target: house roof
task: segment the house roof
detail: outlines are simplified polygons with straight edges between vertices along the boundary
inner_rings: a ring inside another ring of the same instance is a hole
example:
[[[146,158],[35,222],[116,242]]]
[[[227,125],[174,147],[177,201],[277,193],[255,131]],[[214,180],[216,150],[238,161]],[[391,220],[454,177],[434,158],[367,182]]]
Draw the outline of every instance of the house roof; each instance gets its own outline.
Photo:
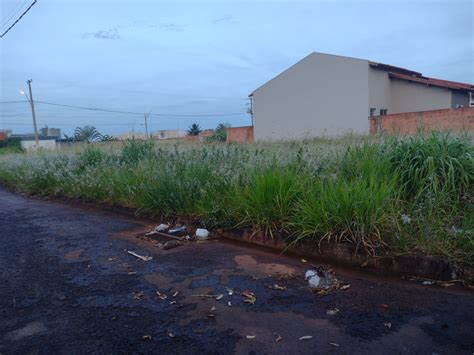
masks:
[[[391,72],[394,72],[407,75],[421,77],[422,73],[411,70],[401,67],[399,67],[391,65],[369,61],[369,65],[373,67]]]
[[[429,85],[451,89],[460,90],[466,90],[474,93],[474,85],[469,84],[438,79],[425,77],[421,76],[413,76],[390,72],[388,77],[392,78]]]

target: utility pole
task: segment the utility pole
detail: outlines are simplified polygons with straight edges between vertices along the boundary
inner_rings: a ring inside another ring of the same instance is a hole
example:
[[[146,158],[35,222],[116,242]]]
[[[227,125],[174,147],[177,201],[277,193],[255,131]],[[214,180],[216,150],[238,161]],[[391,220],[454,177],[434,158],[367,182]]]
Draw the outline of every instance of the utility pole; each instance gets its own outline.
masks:
[[[148,136],[148,132],[147,117],[148,115],[146,114],[144,114],[145,126],[147,140],[149,138]]]
[[[33,123],[34,131],[36,146],[39,146],[39,142],[38,135],[36,120],[34,104],[34,99],[33,101],[31,82],[32,84],[32,79],[26,81],[29,87],[29,99],[32,112]]]

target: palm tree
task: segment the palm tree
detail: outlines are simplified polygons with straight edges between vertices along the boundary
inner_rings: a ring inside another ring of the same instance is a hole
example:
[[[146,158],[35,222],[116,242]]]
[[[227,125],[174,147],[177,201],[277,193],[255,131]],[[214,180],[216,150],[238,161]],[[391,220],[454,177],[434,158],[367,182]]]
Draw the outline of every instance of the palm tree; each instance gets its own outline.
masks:
[[[189,135],[194,136],[198,136],[202,131],[202,130],[198,124],[194,123],[188,128],[187,132],[188,134]]]
[[[75,130],[74,136],[75,140],[81,141],[92,142],[98,141],[102,139],[102,135],[98,132],[96,128],[92,126],[85,126],[83,127],[77,127]]]

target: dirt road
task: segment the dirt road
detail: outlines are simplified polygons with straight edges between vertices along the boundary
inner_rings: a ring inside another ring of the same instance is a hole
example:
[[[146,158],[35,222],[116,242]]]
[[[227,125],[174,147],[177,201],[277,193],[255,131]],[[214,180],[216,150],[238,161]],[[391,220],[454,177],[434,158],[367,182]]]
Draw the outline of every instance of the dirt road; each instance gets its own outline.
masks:
[[[165,251],[133,236],[134,232],[144,228],[144,223],[118,214],[23,198],[0,189],[0,354],[39,352],[64,353],[119,353],[142,352],[167,353],[287,353],[422,353],[471,354],[474,350],[474,296],[467,291],[423,285],[416,282],[370,275],[357,270],[336,269],[338,277],[351,285],[350,289],[336,291],[324,297],[315,295],[307,288],[302,275],[309,267],[297,259],[220,241],[193,243]],[[245,303],[240,291],[250,290],[256,294],[256,304]],[[149,261],[142,261],[128,254],[127,250],[154,257]],[[224,295],[221,299],[198,297],[207,294]],[[287,289],[281,290],[270,289],[276,284]],[[289,271],[297,278],[287,278]],[[313,336],[306,340],[298,340],[304,336]],[[230,296],[227,288],[235,291]]]

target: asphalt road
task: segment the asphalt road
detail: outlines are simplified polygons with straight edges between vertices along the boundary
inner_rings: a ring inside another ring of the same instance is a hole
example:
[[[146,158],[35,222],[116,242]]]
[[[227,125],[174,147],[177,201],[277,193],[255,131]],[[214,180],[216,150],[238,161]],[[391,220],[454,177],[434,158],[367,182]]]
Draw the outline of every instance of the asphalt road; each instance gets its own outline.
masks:
[[[147,223],[121,215],[89,208],[68,206],[64,204],[28,199],[0,190],[0,354],[50,353],[230,353],[251,354],[274,353],[361,353],[472,354],[474,350],[474,293],[465,290],[422,285],[417,282],[371,275],[359,270],[335,268],[338,277],[351,285],[348,290],[339,290],[322,297],[314,294],[308,289],[302,275],[314,261],[304,264],[299,259],[273,254],[263,250],[219,241],[194,242],[169,250],[161,250],[149,241],[140,239],[135,236],[148,227]],[[255,304],[244,303],[243,290],[251,290],[256,296]],[[142,261],[128,254],[127,250],[154,257],[149,261]],[[225,294],[221,300],[197,296]],[[270,289],[275,283],[287,289],[283,290]],[[157,290],[168,297],[162,300],[157,294]],[[326,312],[337,308],[339,312],[331,315]],[[298,340],[304,336],[313,336],[306,340]],[[235,291],[230,296],[227,288]]]

